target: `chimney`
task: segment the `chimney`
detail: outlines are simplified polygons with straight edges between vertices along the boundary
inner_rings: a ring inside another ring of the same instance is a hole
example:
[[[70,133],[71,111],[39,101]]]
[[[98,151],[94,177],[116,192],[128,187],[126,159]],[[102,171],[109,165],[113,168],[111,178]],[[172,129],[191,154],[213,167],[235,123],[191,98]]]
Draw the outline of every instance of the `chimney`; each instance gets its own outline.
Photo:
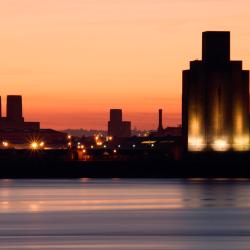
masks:
[[[162,116],[162,109],[159,109],[159,119],[158,132],[162,132],[163,130]]]

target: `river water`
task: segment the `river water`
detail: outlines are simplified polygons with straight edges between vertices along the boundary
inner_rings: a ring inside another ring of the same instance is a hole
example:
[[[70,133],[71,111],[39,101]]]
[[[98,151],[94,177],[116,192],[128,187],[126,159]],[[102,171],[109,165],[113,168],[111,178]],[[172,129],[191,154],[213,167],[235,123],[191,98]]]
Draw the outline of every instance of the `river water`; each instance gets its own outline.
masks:
[[[213,250],[250,249],[250,180],[241,179],[235,180],[217,179],[208,181],[203,179],[171,180],[154,179],[150,180],[137,179],[129,180],[114,179],[106,180],[99,180],[83,178],[78,180],[0,180],[0,249],[37,249],[42,250],[55,249],[62,250],[67,249],[116,250],[194,250],[198,249]]]

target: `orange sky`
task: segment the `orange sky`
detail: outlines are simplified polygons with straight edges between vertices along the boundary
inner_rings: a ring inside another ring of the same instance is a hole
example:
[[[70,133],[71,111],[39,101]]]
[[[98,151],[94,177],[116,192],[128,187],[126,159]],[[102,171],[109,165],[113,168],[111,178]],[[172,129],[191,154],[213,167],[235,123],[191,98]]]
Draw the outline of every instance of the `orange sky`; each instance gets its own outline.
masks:
[[[105,129],[109,108],[124,108],[124,120],[132,119],[132,127],[154,129],[157,125],[157,108],[163,108],[165,112],[165,122],[171,125],[180,123],[181,111],[181,70],[188,68],[189,61],[201,57],[201,32],[207,30],[230,30],[232,42],[232,59],[243,59],[245,68],[250,70],[250,0],[245,0],[0,0],[0,90],[5,106],[5,95],[10,94],[23,94],[25,120],[40,120],[42,127],[52,127],[57,129],[70,128],[100,128]]]

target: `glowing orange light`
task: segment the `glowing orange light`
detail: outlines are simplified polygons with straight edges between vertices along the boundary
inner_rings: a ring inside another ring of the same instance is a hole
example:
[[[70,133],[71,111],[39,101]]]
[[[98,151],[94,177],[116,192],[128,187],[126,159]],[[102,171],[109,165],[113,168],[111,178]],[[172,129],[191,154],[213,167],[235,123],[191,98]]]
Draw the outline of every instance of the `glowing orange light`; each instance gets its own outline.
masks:
[[[234,150],[239,151],[245,151],[249,150],[249,145],[250,147],[249,140],[249,135],[244,135],[246,136],[238,136],[234,138],[234,142],[233,144]]]
[[[8,147],[9,145],[9,143],[5,141],[2,142],[2,143],[4,147]]]
[[[113,139],[113,137],[112,136],[108,136],[106,140],[108,141],[112,141]]]
[[[200,137],[189,137],[188,142],[188,147],[190,151],[202,151],[205,147],[205,145],[203,139]]]
[[[216,151],[227,151],[229,149],[229,145],[227,141],[228,140],[222,139],[216,139],[212,145],[212,148]]]
[[[147,141],[142,141],[141,144],[152,144],[152,145],[157,141],[149,140]]]
[[[38,149],[39,145],[38,142],[35,141],[30,144],[32,145],[30,145],[33,150],[34,150]]]

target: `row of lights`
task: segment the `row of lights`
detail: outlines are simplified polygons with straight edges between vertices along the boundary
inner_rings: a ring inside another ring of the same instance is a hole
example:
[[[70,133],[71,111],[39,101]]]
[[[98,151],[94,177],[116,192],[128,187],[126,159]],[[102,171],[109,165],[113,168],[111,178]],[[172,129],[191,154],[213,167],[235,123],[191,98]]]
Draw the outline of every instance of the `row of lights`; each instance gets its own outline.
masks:
[[[39,142],[40,141],[33,141],[33,143],[32,141],[30,145],[31,149],[35,150],[44,148],[45,144],[43,141]]]
[[[32,141],[29,146],[31,149],[35,150],[44,148],[45,144],[43,141]],[[10,143],[6,141],[4,141],[3,140],[2,145],[4,148],[8,148],[10,145]]]
[[[198,137],[194,138],[189,138],[188,142],[189,150],[194,151],[203,151],[206,146],[206,145],[202,139]],[[212,149],[216,151],[224,151],[228,150],[229,146],[228,142],[224,139],[216,139],[211,145]]]
[[[86,147],[83,145],[78,145],[77,147],[78,149],[82,149]],[[100,144],[97,144],[97,146],[102,146],[103,145],[103,148],[107,148],[107,145]],[[151,148],[155,147],[155,144],[151,144],[151,146],[150,144]],[[136,145],[134,144],[133,143],[132,148],[136,148]],[[94,145],[91,145],[90,148],[93,149],[94,149]],[[122,148],[121,147],[120,143],[119,145],[117,145],[118,148]],[[68,142],[68,145],[71,145],[71,143],[69,144]]]
[[[94,137],[96,146],[99,147],[107,148],[107,145],[104,144],[104,141],[102,135],[95,135]],[[86,147],[79,142],[77,144],[77,148],[79,149],[83,149]],[[113,137],[111,136],[107,136],[106,138],[106,142],[109,142],[113,140]],[[69,148],[70,147],[72,146],[72,142],[70,141],[68,143]],[[72,140],[71,139],[71,135],[69,135],[67,136],[68,140]],[[154,143],[150,143],[152,148],[155,146]],[[96,147],[93,145],[91,145],[90,148],[93,149]],[[132,148],[134,148],[137,146],[134,144],[133,143]],[[117,145],[118,148],[122,148],[121,147],[120,143],[119,145]]]
[[[201,151],[205,149],[206,145],[202,139],[197,137],[195,138],[189,138],[188,142],[189,150],[194,151]],[[230,144],[227,140],[222,138],[219,138],[215,140],[214,141],[211,145],[211,148],[215,151],[222,151],[220,152],[226,151],[230,149]],[[243,138],[243,139],[236,141],[236,143],[231,145],[236,149],[239,150],[243,150],[248,149],[249,145],[248,139]]]
[[[9,143],[7,141],[3,141],[2,144],[2,146],[6,148],[9,147]]]

